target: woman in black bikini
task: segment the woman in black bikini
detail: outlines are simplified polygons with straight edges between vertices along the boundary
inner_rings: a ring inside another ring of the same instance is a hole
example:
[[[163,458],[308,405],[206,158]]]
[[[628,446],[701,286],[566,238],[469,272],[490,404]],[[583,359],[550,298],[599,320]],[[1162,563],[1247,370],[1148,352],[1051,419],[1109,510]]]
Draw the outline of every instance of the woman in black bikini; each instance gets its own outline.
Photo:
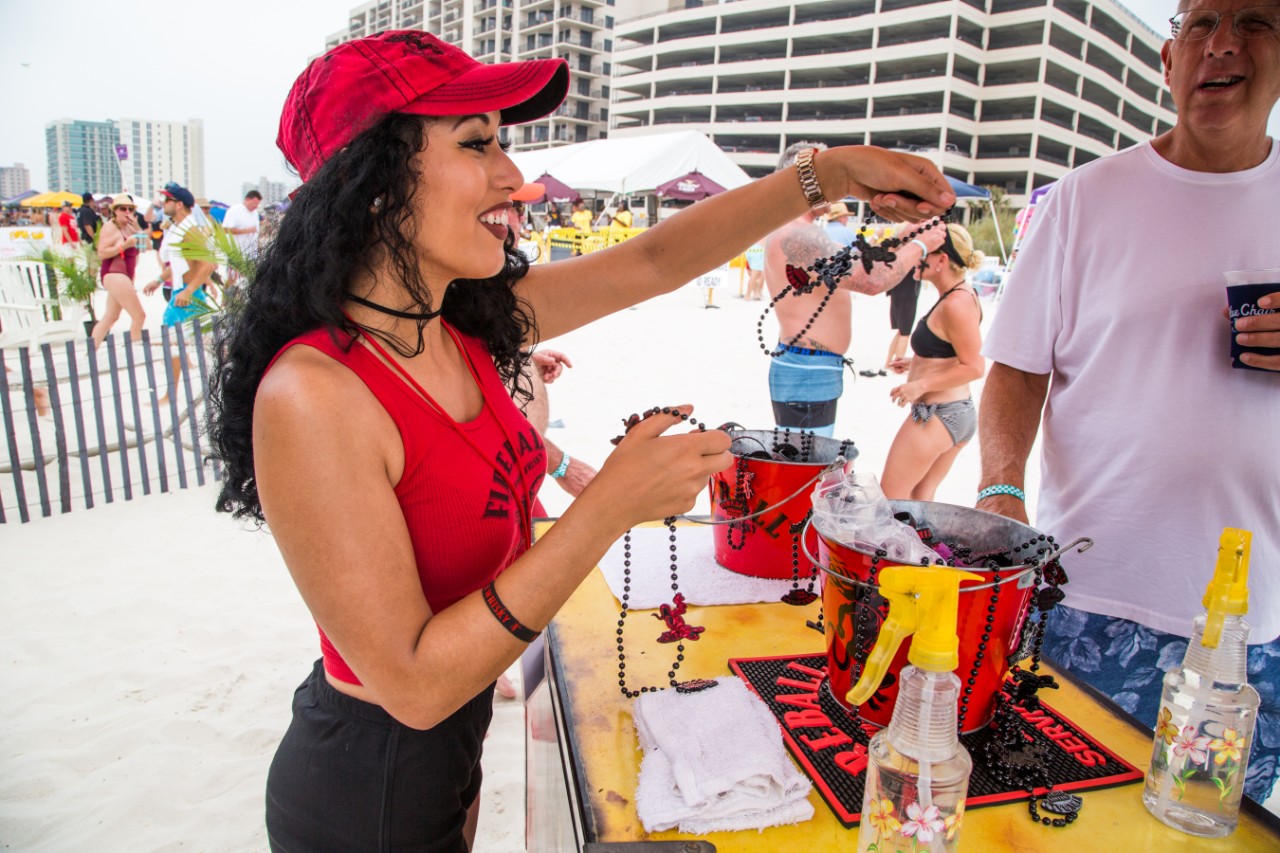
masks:
[[[134,278],[138,253],[137,236],[140,232],[135,216],[137,207],[133,197],[123,193],[113,196],[110,219],[103,227],[98,246],[98,254],[102,261],[100,275],[108,295],[104,314],[91,331],[95,349],[104,340],[124,310],[131,318],[130,337],[132,341],[139,341],[145,319],[145,313],[134,287]]]
[[[898,406],[911,405],[911,411],[891,445],[881,480],[882,491],[891,499],[931,500],[961,449],[974,437],[977,421],[968,383],[983,377],[985,366],[981,351],[981,308],[966,275],[980,266],[984,254],[973,249],[972,236],[959,224],[948,224],[943,245],[925,257],[922,277],[939,291],[939,300],[917,324],[910,341],[915,357],[894,359],[889,368],[896,373],[908,372],[907,381],[890,392]]]

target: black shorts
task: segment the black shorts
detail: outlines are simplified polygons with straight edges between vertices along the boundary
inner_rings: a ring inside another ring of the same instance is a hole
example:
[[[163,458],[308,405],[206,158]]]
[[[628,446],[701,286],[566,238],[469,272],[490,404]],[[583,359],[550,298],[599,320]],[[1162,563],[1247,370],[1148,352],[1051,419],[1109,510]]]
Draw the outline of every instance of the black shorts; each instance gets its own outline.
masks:
[[[914,279],[913,274],[909,274],[903,281],[889,291],[890,307],[890,324],[899,334],[909,337],[914,327],[921,284],[919,280]]]
[[[322,662],[318,660],[311,674],[295,692],[292,721],[271,763],[266,790],[266,823],[272,851],[294,853],[317,851],[417,851],[421,853],[468,853],[463,833],[467,811],[481,791],[481,748],[492,717],[492,685],[436,727],[423,732],[402,725],[380,707],[342,694],[325,680]]]
[[[787,402],[771,401],[776,424],[780,427],[787,427],[805,430],[821,429],[834,424],[837,410],[838,399],[814,402]]]

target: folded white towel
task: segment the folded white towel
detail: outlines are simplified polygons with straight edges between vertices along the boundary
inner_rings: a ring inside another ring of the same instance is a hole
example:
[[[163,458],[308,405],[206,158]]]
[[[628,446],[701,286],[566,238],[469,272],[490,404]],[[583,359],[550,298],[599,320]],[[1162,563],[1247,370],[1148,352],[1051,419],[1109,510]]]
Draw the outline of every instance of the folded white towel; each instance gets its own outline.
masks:
[[[708,605],[777,602],[791,589],[792,581],[756,578],[730,571],[716,563],[714,553],[714,536],[724,536],[724,526],[691,525],[677,530],[678,589],[690,605]],[[640,528],[632,530],[631,585],[628,606],[633,609],[652,609],[671,601],[669,530],[665,528]],[[623,591],[624,541],[620,539],[614,543],[600,562],[600,568],[614,596],[620,601]],[[802,560],[800,585],[805,586],[809,578]]]
[[[637,812],[646,830],[653,832],[679,826],[682,832],[697,833],[767,827],[798,822],[812,818],[814,811],[807,798],[811,784],[792,764],[786,752],[779,727],[766,706],[736,677],[718,678],[716,687],[694,693],[681,693],[672,689],[643,694],[635,701],[633,714],[644,754],[636,796]]]

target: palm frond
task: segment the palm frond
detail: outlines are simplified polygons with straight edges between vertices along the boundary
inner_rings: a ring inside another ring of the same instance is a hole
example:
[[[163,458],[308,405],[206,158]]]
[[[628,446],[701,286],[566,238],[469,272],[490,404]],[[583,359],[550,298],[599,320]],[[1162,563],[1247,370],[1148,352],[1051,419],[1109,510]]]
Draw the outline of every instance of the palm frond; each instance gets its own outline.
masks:
[[[188,261],[200,261],[220,265],[224,264],[247,280],[252,280],[256,271],[254,261],[245,255],[233,235],[229,234],[221,224],[213,220],[208,227],[202,226],[192,227],[187,230],[177,248],[184,259]]]

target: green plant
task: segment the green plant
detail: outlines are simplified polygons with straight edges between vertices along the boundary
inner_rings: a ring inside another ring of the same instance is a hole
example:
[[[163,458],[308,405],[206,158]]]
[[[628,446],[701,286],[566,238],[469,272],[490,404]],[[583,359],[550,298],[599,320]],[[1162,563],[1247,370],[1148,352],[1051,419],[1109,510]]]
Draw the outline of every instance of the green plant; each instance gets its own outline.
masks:
[[[97,322],[96,313],[93,306],[93,297],[97,289],[100,264],[97,252],[97,233],[91,243],[83,241],[65,253],[48,246],[39,252],[18,258],[22,261],[31,261],[43,264],[54,273],[50,278],[51,296],[55,301],[52,307],[53,320],[62,320],[60,304],[77,303],[84,305],[92,321]]]
[[[243,283],[251,282],[256,274],[255,260],[244,253],[235,238],[216,221],[210,221],[209,226],[190,227],[176,247],[182,257],[189,262],[203,262],[226,266],[229,271],[237,274]],[[223,300],[221,305],[211,296],[209,303],[200,305],[190,318],[199,321],[202,331],[211,331],[215,314],[237,311],[241,304],[242,288],[223,286],[215,271],[215,282],[222,287]]]
[[[247,282],[255,279],[256,265],[254,259],[247,256],[233,236],[226,231],[220,223],[212,220],[209,227],[192,227],[187,230],[178,246],[179,251],[187,261],[201,261],[226,266]]]
[[[1001,246],[997,234],[997,227],[1006,253],[1012,247],[1013,242],[1016,214],[1010,204],[1005,189],[997,186],[985,186],[990,193],[994,217],[986,210],[977,208],[968,228],[974,240],[975,247],[990,257],[1001,258]]]

